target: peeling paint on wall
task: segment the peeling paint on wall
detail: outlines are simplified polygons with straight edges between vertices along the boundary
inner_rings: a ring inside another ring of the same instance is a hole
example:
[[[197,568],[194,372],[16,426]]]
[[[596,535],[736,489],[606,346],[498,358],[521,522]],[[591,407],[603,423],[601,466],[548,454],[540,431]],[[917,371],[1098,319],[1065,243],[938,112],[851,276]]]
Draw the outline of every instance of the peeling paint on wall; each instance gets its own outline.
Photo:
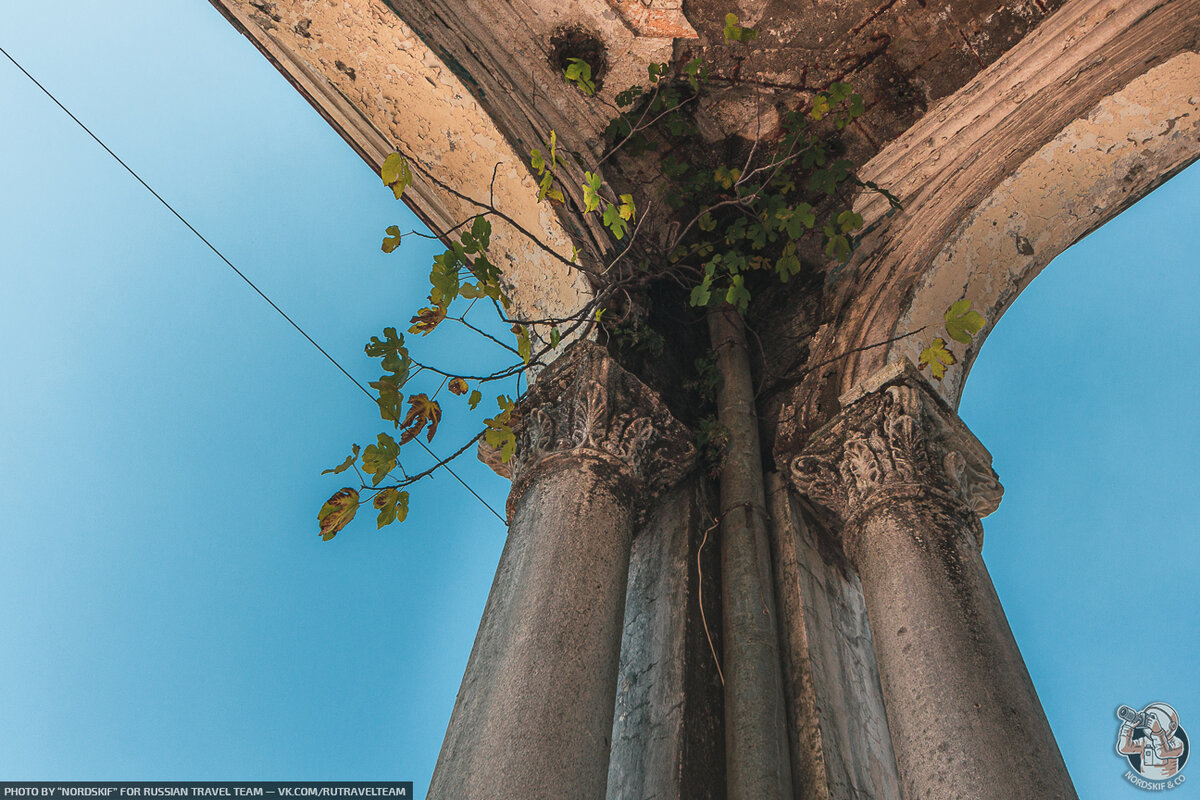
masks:
[[[260,0],[223,0],[223,5],[241,18],[253,37],[264,36],[296,60],[316,80],[326,80],[386,141],[461,195],[484,202],[491,198],[515,221],[561,255],[569,256],[573,245],[547,203],[536,202],[537,186],[521,155],[515,152],[457,75],[400,18],[379,0],[296,0],[265,3]],[[562,264],[502,220],[493,219],[492,258],[504,270],[514,302],[514,314],[530,317],[567,316],[586,302],[591,293],[581,275]],[[414,186],[407,197],[435,227],[449,227],[479,212],[478,206],[433,185]],[[368,152],[377,169],[387,153]]]

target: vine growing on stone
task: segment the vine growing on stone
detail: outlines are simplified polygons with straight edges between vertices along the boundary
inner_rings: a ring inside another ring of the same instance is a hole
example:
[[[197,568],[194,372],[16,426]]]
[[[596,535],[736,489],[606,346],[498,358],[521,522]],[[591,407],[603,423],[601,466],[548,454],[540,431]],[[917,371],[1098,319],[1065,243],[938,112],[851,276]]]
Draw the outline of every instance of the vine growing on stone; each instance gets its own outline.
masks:
[[[864,231],[864,218],[850,208],[847,188],[880,192],[896,211],[901,202],[885,189],[856,176],[852,161],[837,156],[836,135],[864,112],[863,98],[840,81],[817,93],[808,106],[788,112],[772,141],[753,140],[731,163],[708,164],[687,154],[698,133],[692,109],[710,87],[708,66],[699,58],[677,66],[661,63],[649,64],[646,84],[627,87],[609,103],[599,97],[591,64],[572,57],[563,70],[562,79],[611,112],[604,151],[589,164],[560,150],[556,131],[548,131],[541,146],[529,151],[529,167],[537,182],[537,201],[561,205],[567,213],[597,218],[609,237],[608,247],[562,255],[491,202],[461,194],[428,170],[396,152],[387,157],[379,174],[398,200],[416,180],[428,181],[479,210],[439,236],[448,246],[430,265],[428,301],[412,315],[406,334],[422,338],[445,326],[462,326],[503,354],[492,370],[470,375],[416,358],[405,335],[392,326],[371,338],[364,351],[381,362],[382,375],[369,385],[375,391],[381,418],[394,426],[363,449],[355,444],[343,462],[322,474],[356,471],[360,486],[340,488],[323,504],[318,515],[320,535],[328,542],[369,502],[377,512],[377,529],[406,519],[412,486],[482,441],[507,463],[518,445],[514,431],[522,377],[529,370],[546,364],[555,350],[576,339],[602,336],[619,346],[656,348],[658,334],[638,321],[629,298],[653,284],[677,285],[680,302],[695,309],[730,308],[744,316],[757,287],[767,278],[785,283],[803,271],[804,242],[815,239],[826,258],[847,262]],[[514,313],[502,269],[489,256],[493,220],[501,220],[561,264],[586,275],[595,291],[577,312],[565,317],[527,318]],[[410,473],[404,470],[403,448],[420,436],[432,443],[443,417],[443,390],[468,410],[476,411],[495,383],[506,388],[494,395],[495,410],[477,434],[431,467]],[[616,156],[634,159],[660,148],[669,152],[657,162],[662,175],[639,206],[632,192],[617,192],[603,180],[599,167]],[[948,337],[967,344],[985,323],[964,298],[950,307],[944,316]],[[711,472],[720,472],[724,431],[712,416],[700,419],[695,432]],[[956,358],[938,336],[920,354],[920,365],[939,381]],[[720,379],[711,359],[698,359],[694,385],[699,393],[711,392]],[[511,340],[494,334],[468,316],[478,308],[491,308],[507,327]],[[750,43],[758,34],[728,14],[724,34],[729,47]],[[671,232],[666,242],[649,243],[639,234],[651,214]],[[578,187],[564,186],[564,157],[580,162],[584,180]],[[411,233],[391,225],[382,242],[383,252],[393,253]],[[433,392],[410,392],[410,381],[424,373],[439,381]]]

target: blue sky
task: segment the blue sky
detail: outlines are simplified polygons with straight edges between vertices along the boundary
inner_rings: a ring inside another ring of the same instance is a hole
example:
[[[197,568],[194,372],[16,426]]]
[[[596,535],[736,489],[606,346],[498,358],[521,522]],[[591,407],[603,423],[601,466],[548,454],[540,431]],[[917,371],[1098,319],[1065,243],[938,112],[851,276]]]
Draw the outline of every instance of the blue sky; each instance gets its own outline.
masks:
[[[424,793],[504,538],[500,522],[447,476],[415,498],[409,522],[378,534],[367,520],[326,545],[316,535],[315,510],[343,482],[318,474],[381,430],[370,402],[10,65],[0,64],[0,570],[0,779],[412,779]],[[1200,731],[1196,604],[1186,589],[1200,579],[1196,398],[1200,353],[1191,324],[1200,290],[1200,172],[1193,168],[1062,257],[1036,280],[992,334],[968,384],[961,415],[993,453],[1007,498],[986,525],[985,557],[1082,797],[1133,797],[1115,753],[1116,705],[1166,700]],[[378,251],[383,228],[416,224],[361,161],[245,40],[206,3],[147,2],[6,7],[0,42],[362,381],[378,375],[361,348],[367,338],[411,315],[433,250],[416,242],[390,257]],[[496,508],[503,509],[506,483],[468,457],[459,470]],[[470,358],[462,342],[449,342],[446,358]],[[440,433],[443,448],[468,429]]]

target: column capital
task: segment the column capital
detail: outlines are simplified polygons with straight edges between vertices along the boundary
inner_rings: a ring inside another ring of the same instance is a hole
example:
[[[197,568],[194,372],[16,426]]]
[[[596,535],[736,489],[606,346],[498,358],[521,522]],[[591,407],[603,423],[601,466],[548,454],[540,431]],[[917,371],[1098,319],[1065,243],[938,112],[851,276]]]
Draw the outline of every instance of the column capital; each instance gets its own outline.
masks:
[[[794,486],[830,516],[839,528],[854,524],[873,509],[892,500],[922,498],[968,517],[971,524],[996,510],[1004,490],[991,466],[991,455],[908,361],[889,366],[841,398],[842,411],[812,436],[787,469]]]
[[[639,379],[616,363],[604,348],[587,340],[575,343],[539,375],[535,384],[516,406],[513,427],[518,443],[510,463],[502,464],[496,454],[481,446],[480,457],[499,473],[514,480],[509,500],[510,507],[540,472],[588,460],[621,482],[631,485],[640,497],[632,498],[637,505],[660,490],[673,485],[696,464],[694,437],[671,413],[659,396]]]

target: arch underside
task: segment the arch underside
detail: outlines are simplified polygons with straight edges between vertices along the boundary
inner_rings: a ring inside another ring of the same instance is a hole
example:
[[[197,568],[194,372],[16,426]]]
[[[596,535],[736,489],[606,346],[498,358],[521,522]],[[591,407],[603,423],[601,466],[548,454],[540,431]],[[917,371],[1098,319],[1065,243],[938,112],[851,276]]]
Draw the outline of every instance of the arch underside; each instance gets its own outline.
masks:
[[[891,364],[917,359],[922,348],[941,331],[944,311],[956,300],[969,298],[989,323],[969,346],[948,342],[960,363],[934,388],[956,407],[968,370],[988,333],[1022,290],[1055,256],[1126,208],[1200,156],[1200,54],[1196,53],[1200,21],[1200,2],[1120,2],[1116,0],[1075,0],[878,154],[863,170],[864,176],[897,193],[906,207],[889,220],[882,198],[863,194],[855,206],[875,228],[837,278],[835,312],[818,333],[809,363],[879,342],[894,341],[846,357],[834,377],[838,394],[851,395]],[[809,429],[823,413],[808,406]]]
[[[797,2],[743,2],[741,17],[762,27],[762,46],[749,51],[740,75],[761,92],[800,97],[822,81],[845,78],[862,87],[871,109],[848,146],[867,161],[861,174],[898,195],[906,207],[889,219],[883,199],[867,194],[855,201],[870,230],[849,264],[829,269],[819,324],[808,345],[808,365],[831,363],[778,395],[776,449],[793,449],[837,410],[828,399],[846,393],[889,364],[917,357],[929,335],[877,345],[928,325],[933,336],[948,304],[970,298],[990,324],[969,348],[950,342],[960,364],[935,389],[953,405],[982,340],[1025,285],[1059,252],[1140,198],[1199,154],[1200,0],[1072,0],[1031,5],[1008,0],[995,9],[972,0],[954,0],[942,12],[843,0],[834,9]],[[442,234],[492,201],[548,246],[544,248],[498,220],[493,237],[493,258],[503,266],[520,316],[569,316],[592,296],[587,280],[552,254],[569,255],[573,246],[596,246],[595,231],[578,230],[537,197],[525,155],[539,131],[559,130],[560,148],[595,158],[603,118],[547,64],[549,34],[563,24],[580,24],[603,39],[614,68],[601,94],[631,81],[650,62],[702,52],[721,68],[716,0],[650,3],[672,19],[663,30],[629,16],[637,4],[580,0],[555,5],[536,0],[413,2],[406,0],[345,0],[337,4],[292,0],[212,0],[374,168],[395,147],[441,178],[442,187],[419,178],[405,198],[434,231]],[[788,33],[803,21],[817,39],[800,41]],[[603,167],[611,181],[625,180],[611,160]]]
[[[941,388],[944,397],[957,404],[967,376],[984,339],[1019,294],[1053,258],[1135,202],[1200,156],[1200,54],[1187,51],[1148,71],[1097,104],[1087,116],[1076,120],[1028,159],[963,220],[916,285],[911,301],[896,326],[896,334],[939,322],[946,307],[960,298],[969,298],[989,322],[984,335],[967,347],[961,368],[948,371]],[[908,358],[916,362],[922,345],[915,337],[898,342],[888,358]]]

